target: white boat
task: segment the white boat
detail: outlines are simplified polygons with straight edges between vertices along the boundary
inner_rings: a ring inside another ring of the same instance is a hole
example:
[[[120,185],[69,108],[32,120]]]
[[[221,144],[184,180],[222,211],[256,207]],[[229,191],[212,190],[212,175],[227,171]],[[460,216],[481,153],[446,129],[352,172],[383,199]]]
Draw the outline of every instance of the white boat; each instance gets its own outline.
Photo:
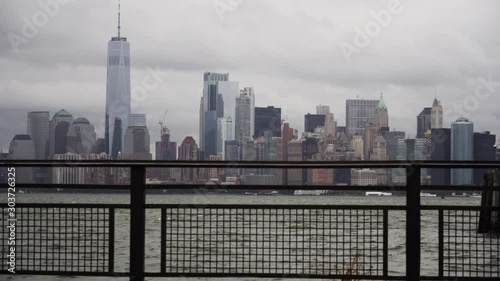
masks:
[[[434,194],[421,192],[420,195],[420,197],[435,197],[438,195]]]
[[[384,192],[380,192],[376,191],[372,192],[369,191],[365,193],[365,196],[392,196],[392,193]]]
[[[325,190],[295,190],[294,193],[294,195],[308,195],[317,196],[322,195],[327,193],[327,191]]]

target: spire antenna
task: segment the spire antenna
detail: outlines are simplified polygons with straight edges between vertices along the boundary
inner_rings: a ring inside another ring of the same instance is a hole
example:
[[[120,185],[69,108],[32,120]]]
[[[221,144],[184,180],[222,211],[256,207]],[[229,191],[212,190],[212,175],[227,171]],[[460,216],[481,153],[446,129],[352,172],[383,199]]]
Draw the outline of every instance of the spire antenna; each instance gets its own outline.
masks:
[[[118,38],[120,38],[120,28],[121,30],[120,19],[121,15],[120,13],[121,5],[120,0],[118,0],[118,28],[117,26],[118,30]]]

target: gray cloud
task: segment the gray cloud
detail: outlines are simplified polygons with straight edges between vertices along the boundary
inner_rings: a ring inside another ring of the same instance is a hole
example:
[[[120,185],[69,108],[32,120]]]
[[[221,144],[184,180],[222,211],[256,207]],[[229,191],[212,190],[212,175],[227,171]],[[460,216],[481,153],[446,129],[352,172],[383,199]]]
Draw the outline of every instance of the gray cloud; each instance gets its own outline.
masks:
[[[149,68],[158,68],[170,75],[133,111],[147,114],[152,141],[159,138],[158,118],[168,109],[166,121],[175,140],[180,141],[187,135],[198,137],[198,114],[203,71],[229,72],[233,80],[240,81],[240,87],[254,86],[257,106],[275,105],[283,107],[292,126],[302,131],[304,114],[315,111],[315,104],[330,104],[339,125],[345,124],[345,99],[358,96],[368,99],[377,98],[381,90],[389,108],[390,126],[415,136],[416,116],[423,107],[432,105],[435,87],[445,109],[462,102],[473,94],[479,78],[492,75],[494,81],[500,81],[500,36],[496,29],[500,22],[496,14],[500,4],[496,1],[401,1],[402,12],[392,17],[391,22],[358,54],[354,54],[349,65],[338,46],[343,42],[353,43],[355,27],[363,28],[373,18],[371,13],[386,9],[389,1],[271,0],[247,0],[224,14],[224,20],[220,20],[210,0],[162,1],[140,1],[122,0],[122,33],[131,42],[132,86],[139,85]],[[20,45],[18,54],[13,50],[7,36],[11,33],[21,34],[25,18],[30,19],[41,9],[37,1],[21,0],[5,0],[0,11],[0,117],[0,147],[6,149],[14,134],[26,132],[26,112],[36,110],[51,110],[51,115],[63,107],[77,116],[84,116],[97,125],[104,117],[107,41],[116,34],[116,0],[94,1],[74,0],[64,5],[28,43]],[[489,130],[500,135],[500,124],[497,106],[500,102],[499,88],[486,100],[482,100],[474,112],[466,112],[478,130]]]

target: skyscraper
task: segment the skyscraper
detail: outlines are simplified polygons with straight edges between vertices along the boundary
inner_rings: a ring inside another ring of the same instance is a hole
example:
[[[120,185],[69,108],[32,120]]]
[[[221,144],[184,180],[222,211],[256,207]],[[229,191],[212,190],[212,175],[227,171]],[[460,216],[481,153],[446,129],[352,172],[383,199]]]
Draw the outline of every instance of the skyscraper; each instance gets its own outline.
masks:
[[[464,161],[468,161],[473,160],[473,150],[474,146],[473,129],[473,123],[468,120],[468,119],[461,117],[451,124],[451,160],[458,161],[456,160]],[[473,177],[472,176],[472,169],[452,169],[451,174],[451,185],[468,185],[472,184]]]
[[[32,140],[35,147],[35,160],[46,160],[48,156],[49,148],[49,123],[50,117],[48,111],[35,111],[27,113],[27,133]],[[39,167],[37,168],[33,168],[33,178],[36,183],[49,183],[51,178],[49,172],[50,168],[46,167]]]
[[[425,107],[417,117],[417,133],[416,138],[425,138],[425,133],[429,130],[431,129],[431,118],[432,108],[428,107]]]
[[[274,137],[281,137],[281,108],[276,107],[272,106],[266,107],[255,107],[255,133],[254,137],[256,138],[264,136],[264,131],[271,131]]]
[[[325,123],[326,115],[320,114],[311,114],[309,113],[304,116],[304,132],[309,132],[314,133],[315,129],[318,127],[324,127]]]
[[[178,154],[179,160],[189,160],[194,161],[198,160],[198,156],[199,152],[196,142],[193,137],[187,136],[183,141],[178,150]],[[198,180],[198,168],[182,168],[181,176],[181,180],[185,182],[192,182]]]
[[[142,124],[147,125],[146,114],[132,114],[131,112],[129,119],[129,125],[138,124]]]
[[[495,155],[496,151],[495,146],[496,136],[487,131],[479,133],[474,133],[474,155],[473,157],[474,161],[495,161],[496,157]],[[479,185],[483,183],[483,178],[485,173],[487,173],[489,169],[474,169],[474,184]]]
[[[399,139],[405,139],[405,132],[401,131],[382,131],[382,134],[386,140],[387,144],[387,160],[396,160],[397,148],[397,143]]]
[[[325,129],[325,137],[327,137],[330,135],[334,137],[336,137],[336,123],[334,119],[334,114],[332,113],[327,113],[325,116],[324,131]]]
[[[431,109],[431,129],[443,128],[443,110],[440,101],[437,100],[437,98],[435,98]]]
[[[8,159],[17,160],[34,160],[36,156],[35,151],[35,147],[33,142],[29,135],[15,135],[10,144],[9,149]],[[30,167],[20,167],[16,169],[16,182],[25,183],[33,183],[33,169]]]
[[[431,154],[430,159],[436,161],[449,161],[451,158],[451,130],[447,128],[437,128],[435,129],[431,129]],[[451,170],[443,168],[430,168],[431,181],[433,185],[450,185],[450,174]]]
[[[155,160],[168,160],[172,161],[177,159],[177,143],[171,141],[170,136],[170,131],[166,127],[162,127],[162,133],[160,142],[156,142],[156,151]],[[174,175],[174,171],[178,171],[178,168],[154,168],[158,176],[161,180],[168,180],[172,179]]]
[[[388,111],[387,107],[383,98],[383,94],[381,92],[380,97],[375,112],[376,117],[375,124],[379,131],[383,128],[388,128],[389,126]]]
[[[217,119],[217,155],[219,155],[221,160],[225,160],[225,142],[229,140],[234,140],[233,129],[232,131],[233,126],[233,122],[231,117],[222,117]]]
[[[35,147],[35,158],[38,160],[44,160],[47,158],[49,137],[49,121],[50,117],[48,111],[35,111],[27,113],[27,133],[31,138]]]
[[[363,135],[364,131],[368,124],[372,123],[375,124],[376,120],[376,113],[375,115],[376,108],[379,102],[378,100],[372,100],[356,99],[354,100],[346,100],[346,134],[349,139],[355,134]]]
[[[72,114],[67,111],[63,109],[55,113],[49,124],[49,159],[52,159],[53,155],[58,154],[63,154],[67,152],[67,136],[70,124],[74,123]]]
[[[68,129],[67,138],[67,152],[73,152],[71,153],[87,156],[93,152],[94,147],[96,143],[96,135],[94,127],[86,118],[82,117],[75,119]]]
[[[200,150],[204,151],[204,155],[208,156],[217,154],[217,119],[221,117],[230,117],[233,121],[235,118],[236,100],[239,92],[238,82],[229,81],[229,74],[225,74],[206,72],[204,74],[204,84],[203,95],[200,106],[200,110],[204,111],[200,114]],[[231,129],[233,133],[232,134],[234,137],[234,123]]]
[[[327,115],[329,112],[330,114],[330,107],[327,105],[321,105],[321,104],[316,106],[316,114]]]
[[[356,134],[355,136],[354,134],[351,140],[351,146],[354,151],[356,159],[357,159],[361,160],[365,158],[363,157],[364,153],[364,143],[363,136]]]
[[[128,126],[131,109],[130,65],[130,45],[125,37],[121,37],[120,31],[121,27],[120,22],[120,9],[118,9],[118,33],[117,37],[112,37],[108,43],[107,66],[106,100],[105,115],[105,129],[106,153],[113,154],[113,151],[123,152],[123,146],[124,142],[125,130]],[[120,141],[114,140],[115,127],[117,119],[121,120]]]
[[[242,143],[253,138],[254,134],[255,124],[255,97],[253,88],[246,87],[240,91],[240,96],[236,98],[236,104],[234,124],[235,128],[235,139]]]
[[[125,135],[125,139],[123,155],[123,159],[140,160],[152,160],[152,156],[150,152],[150,137],[149,132],[145,124],[139,122],[132,124],[130,124],[126,131]]]

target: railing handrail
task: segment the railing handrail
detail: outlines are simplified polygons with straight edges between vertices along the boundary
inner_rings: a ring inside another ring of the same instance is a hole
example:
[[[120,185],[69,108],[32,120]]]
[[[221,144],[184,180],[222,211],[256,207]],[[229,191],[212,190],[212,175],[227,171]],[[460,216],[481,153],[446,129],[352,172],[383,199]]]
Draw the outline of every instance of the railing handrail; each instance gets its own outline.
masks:
[[[113,167],[130,168],[130,184],[125,186],[130,192],[130,203],[125,207],[130,208],[130,280],[142,281],[147,276],[145,270],[145,229],[146,209],[151,206],[146,203],[147,186],[146,182],[146,168],[243,168],[268,168],[301,169],[329,168],[333,169],[352,168],[398,168],[405,169],[406,175],[406,184],[401,186],[401,190],[406,190],[407,194],[406,206],[397,207],[406,210],[406,277],[387,276],[387,258],[384,256],[384,279],[405,278],[409,281],[415,281],[420,280],[421,222],[420,214],[423,209],[420,200],[420,191],[430,189],[426,186],[421,184],[421,174],[422,168],[456,169],[463,168],[500,168],[500,161],[316,161],[312,162],[296,161],[150,161],[140,161],[80,160],[0,160],[0,167]],[[165,231],[166,212],[162,211],[162,231]],[[320,189],[327,186],[292,186],[296,188],[315,188]],[[383,207],[384,213],[384,229],[387,229],[387,209]],[[233,185],[205,185],[205,187],[222,187],[230,189]],[[268,189],[270,185],[256,185],[262,189]],[[387,242],[384,242],[384,254],[387,254]],[[466,186],[470,189],[484,188],[485,187]],[[162,258],[164,258],[165,245],[162,245]],[[335,186],[335,189],[341,190],[346,186]],[[386,231],[384,235],[384,241],[388,240]],[[162,272],[159,277],[169,275]],[[367,276],[369,280],[378,276]],[[359,190],[363,190],[364,186],[358,186]],[[387,189],[396,187],[386,185]],[[257,277],[265,277],[266,274],[262,274]],[[381,189],[380,185],[372,188]],[[6,184],[0,184],[1,188]],[[105,188],[109,185],[101,185]],[[241,276],[252,276],[250,274]],[[290,185],[285,188],[292,188]],[[166,242],[162,238],[162,243]]]

